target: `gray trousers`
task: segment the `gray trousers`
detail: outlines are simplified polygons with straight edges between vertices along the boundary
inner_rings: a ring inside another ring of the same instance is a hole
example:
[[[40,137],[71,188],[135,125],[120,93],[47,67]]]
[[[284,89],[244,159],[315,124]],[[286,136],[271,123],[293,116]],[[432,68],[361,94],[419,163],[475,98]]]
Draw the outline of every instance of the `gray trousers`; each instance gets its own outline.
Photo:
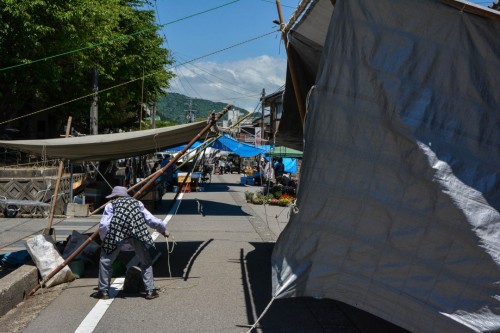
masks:
[[[147,247],[141,242],[130,237],[127,241],[133,248],[140,261],[140,265],[142,276],[146,291],[155,290],[153,276],[152,260]],[[98,288],[99,291],[108,292],[112,276],[112,265],[120,253],[121,245],[119,245],[111,254],[107,254],[101,249],[99,269]]]

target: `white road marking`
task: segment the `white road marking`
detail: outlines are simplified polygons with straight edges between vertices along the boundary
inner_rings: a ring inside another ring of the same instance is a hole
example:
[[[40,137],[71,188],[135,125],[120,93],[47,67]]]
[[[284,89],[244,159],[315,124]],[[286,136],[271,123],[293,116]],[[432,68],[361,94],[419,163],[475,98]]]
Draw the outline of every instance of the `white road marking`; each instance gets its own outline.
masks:
[[[75,331],[75,333],[92,333],[95,329],[102,318],[108,309],[111,305],[117,295],[123,288],[125,278],[116,278],[113,282],[109,291],[109,299],[105,300],[99,300],[97,303],[87,315]],[[170,221],[177,211],[183,196],[183,193],[180,193],[174,205],[164,220],[166,224]],[[152,234],[153,241],[155,241],[160,234],[157,231]],[[132,266],[131,263],[139,259],[135,256],[131,261],[127,267]]]
[[[178,209],[182,199],[184,193],[181,192],[177,198],[177,199],[175,202],[168,215],[165,217],[164,221],[168,226],[168,223],[171,219],[176,213]]]
[[[75,333],[92,333],[102,318],[109,307],[110,307],[116,296],[123,288],[124,278],[116,278],[113,282],[109,291],[109,299],[105,300],[99,300],[97,303],[84,319],[80,325],[75,331]]]

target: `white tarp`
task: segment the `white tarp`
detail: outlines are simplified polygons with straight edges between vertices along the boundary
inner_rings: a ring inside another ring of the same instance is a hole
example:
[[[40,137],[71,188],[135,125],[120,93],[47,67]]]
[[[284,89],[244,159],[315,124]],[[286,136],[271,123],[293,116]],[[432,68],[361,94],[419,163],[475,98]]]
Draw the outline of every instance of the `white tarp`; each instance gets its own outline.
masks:
[[[335,299],[363,309],[413,332],[441,332],[500,331],[500,111],[500,20],[468,12],[466,6],[457,6],[434,0],[337,0],[329,26],[313,88],[309,94],[304,137],[304,151],[297,205],[298,210],[278,239],[272,256],[274,293],[276,297],[312,296]]]
[[[184,144],[192,140],[207,124],[206,122],[193,123],[162,128],[139,131],[76,137],[51,139],[31,140],[0,141],[0,146],[6,148],[17,149],[22,151],[34,153],[41,156],[53,158],[62,158],[74,161],[80,161],[84,160],[91,161],[111,160],[147,154]]]

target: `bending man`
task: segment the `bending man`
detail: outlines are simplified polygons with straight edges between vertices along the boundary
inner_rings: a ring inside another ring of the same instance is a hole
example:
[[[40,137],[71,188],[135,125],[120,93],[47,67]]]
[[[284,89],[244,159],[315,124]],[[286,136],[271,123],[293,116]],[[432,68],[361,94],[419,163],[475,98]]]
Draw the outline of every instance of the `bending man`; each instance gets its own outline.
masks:
[[[156,230],[167,237],[166,225],[162,220],[155,217],[144,207],[143,203],[136,199],[129,196],[127,192],[127,188],[120,186],[115,186],[111,194],[105,197],[109,199],[116,198],[105,206],[99,227],[101,240],[102,240],[99,272],[98,291],[91,296],[100,299],[108,299],[110,283],[112,275],[112,266],[118,255],[122,246],[128,245],[132,247],[141,261],[141,270],[146,292],[145,299],[153,299],[159,296],[154,286],[153,275],[152,260],[148,249],[155,246],[153,240],[146,226],[148,226]]]

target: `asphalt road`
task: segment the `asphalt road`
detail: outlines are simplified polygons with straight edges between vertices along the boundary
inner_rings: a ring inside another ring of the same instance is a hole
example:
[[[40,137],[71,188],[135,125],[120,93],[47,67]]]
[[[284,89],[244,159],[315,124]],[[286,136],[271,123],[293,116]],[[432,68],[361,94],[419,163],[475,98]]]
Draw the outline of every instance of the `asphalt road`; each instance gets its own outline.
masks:
[[[271,279],[270,258],[275,240],[288,221],[288,208],[272,206],[258,206],[246,203],[243,191],[255,191],[261,188],[240,185],[240,175],[214,175],[211,184],[202,192],[185,193],[177,211],[168,224],[171,235],[168,245],[160,236],[157,240],[157,250],[161,255],[154,267],[155,282],[160,294],[159,299],[145,300],[142,294],[120,292],[100,314],[97,320],[95,307],[104,305],[90,296],[97,284],[97,270],[95,266],[87,267],[83,277],[73,282],[45,290],[40,290],[31,298],[4,316],[0,318],[0,332],[74,332],[93,318],[96,325],[80,332],[247,332],[271,302]],[[403,330],[367,313],[333,300],[320,300],[309,298],[275,299],[253,332],[404,332]],[[166,193],[161,208],[154,213],[161,218],[167,215],[173,195]],[[11,232],[17,226],[9,226]]]

